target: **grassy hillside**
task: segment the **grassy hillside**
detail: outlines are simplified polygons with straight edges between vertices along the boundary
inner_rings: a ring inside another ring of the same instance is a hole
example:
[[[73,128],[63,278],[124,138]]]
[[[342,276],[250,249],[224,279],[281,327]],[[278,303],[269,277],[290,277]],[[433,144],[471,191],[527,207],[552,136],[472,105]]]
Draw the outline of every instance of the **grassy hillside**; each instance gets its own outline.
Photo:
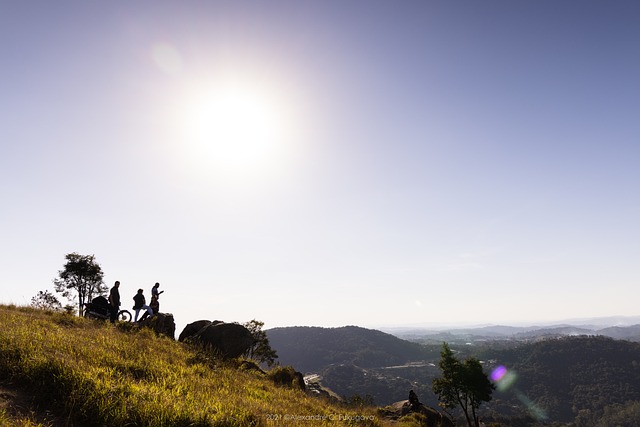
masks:
[[[0,405],[0,426],[60,426],[229,426],[309,426],[311,417],[314,426],[332,425],[387,426],[392,422],[381,418],[375,408],[349,408],[310,396],[297,388],[276,384],[274,372],[266,373],[242,368],[239,363],[221,362],[170,339],[157,336],[150,331],[122,323],[117,325],[32,309],[0,306],[0,395],[2,399],[21,398],[16,410]]]

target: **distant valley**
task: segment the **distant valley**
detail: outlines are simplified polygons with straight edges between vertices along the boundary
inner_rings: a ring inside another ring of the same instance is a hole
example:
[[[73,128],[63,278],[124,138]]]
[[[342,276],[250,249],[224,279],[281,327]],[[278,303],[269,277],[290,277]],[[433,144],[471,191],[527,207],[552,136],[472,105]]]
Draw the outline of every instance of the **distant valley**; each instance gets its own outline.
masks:
[[[538,326],[486,326],[466,329],[432,330],[419,328],[387,329],[383,331],[351,326],[336,328],[302,327],[275,328],[266,331],[272,346],[278,352],[280,364],[294,366],[343,398],[369,401],[382,406],[407,398],[409,390],[415,390],[425,404],[437,407],[437,398],[432,391],[432,380],[440,375],[438,364],[442,343],[446,341],[462,360],[470,355],[479,358],[488,373],[500,365],[506,366],[513,375],[514,382],[509,388],[496,391],[493,400],[484,409],[486,419],[521,426],[532,426],[540,422],[575,422],[579,417],[583,425],[593,425],[605,415],[610,416],[614,408],[640,401],[640,324],[615,326],[601,322],[571,324],[567,323]]]

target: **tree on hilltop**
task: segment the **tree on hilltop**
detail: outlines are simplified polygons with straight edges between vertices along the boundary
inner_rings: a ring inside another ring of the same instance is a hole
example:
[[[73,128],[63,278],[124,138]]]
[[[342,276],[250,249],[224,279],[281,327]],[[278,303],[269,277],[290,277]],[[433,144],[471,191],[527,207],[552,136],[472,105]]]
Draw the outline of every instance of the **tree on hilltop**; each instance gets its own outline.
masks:
[[[441,406],[446,409],[461,408],[469,427],[480,427],[477,411],[482,402],[490,402],[495,387],[484,372],[478,358],[469,358],[462,362],[456,358],[447,343],[443,343],[439,367],[442,372],[442,376],[433,380],[433,391],[438,397]]]
[[[251,359],[255,360],[260,363],[266,363],[270,368],[278,357],[276,351],[271,348],[266,332],[262,328],[265,323],[254,319],[242,325],[250,331],[254,341],[251,347],[247,350],[246,355]]]
[[[95,255],[81,255],[75,252],[65,255],[66,262],[63,270],[58,272],[58,277],[53,280],[56,291],[73,303],[77,297],[78,311],[79,316],[82,316],[84,309],[84,304],[95,297],[104,293],[108,290],[107,286],[103,283],[103,273],[102,269],[95,259]]]

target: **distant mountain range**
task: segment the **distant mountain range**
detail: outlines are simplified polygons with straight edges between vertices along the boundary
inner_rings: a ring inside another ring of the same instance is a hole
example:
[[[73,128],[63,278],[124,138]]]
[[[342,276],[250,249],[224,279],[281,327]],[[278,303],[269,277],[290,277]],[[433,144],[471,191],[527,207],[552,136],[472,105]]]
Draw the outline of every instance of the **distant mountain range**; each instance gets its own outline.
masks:
[[[469,328],[434,330],[411,327],[397,327],[380,330],[351,326],[332,328],[297,326],[274,328],[266,331],[271,345],[278,353],[280,364],[293,364],[301,372],[316,373],[333,364],[351,364],[364,368],[372,368],[396,366],[418,361],[432,361],[439,357],[439,347],[443,342],[460,345],[479,344],[490,345],[496,342],[528,342],[544,339],[571,336],[601,336],[621,340],[640,342],[640,316],[638,317],[618,317],[574,320],[574,324],[568,323],[537,326],[510,326],[498,325]],[[616,324],[629,326],[611,326]]]
[[[618,317],[579,319],[568,320],[556,323],[542,324],[531,326],[515,326],[493,325],[459,328],[445,328],[441,327],[433,328],[414,326],[380,328],[380,330],[401,338],[416,342],[427,343],[468,341],[473,342],[491,340],[529,340],[542,337],[561,336],[595,335],[640,342],[640,316],[632,317]]]
[[[640,324],[640,315],[636,316],[612,316],[563,319],[551,321],[523,322],[510,322],[508,327],[522,328],[540,328],[561,325],[566,325],[584,327],[592,329],[618,326],[622,327]],[[425,323],[420,323],[400,325],[379,325],[371,328],[384,331],[393,330],[425,330],[438,331],[468,329],[476,329],[486,327],[493,327],[497,324],[491,323],[473,323],[469,322],[463,323],[443,323],[427,322]],[[502,323],[497,325],[503,325]]]

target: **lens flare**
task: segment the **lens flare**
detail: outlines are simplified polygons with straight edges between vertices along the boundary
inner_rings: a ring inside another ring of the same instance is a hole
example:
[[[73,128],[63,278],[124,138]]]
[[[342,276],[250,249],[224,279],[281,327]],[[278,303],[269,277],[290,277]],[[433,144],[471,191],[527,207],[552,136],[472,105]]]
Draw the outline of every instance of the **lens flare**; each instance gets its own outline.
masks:
[[[514,386],[518,377],[516,373],[508,370],[505,366],[499,365],[490,373],[490,378],[495,384],[498,391],[503,392],[513,389],[512,391],[518,399],[524,404],[531,415],[539,421],[546,421],[548,417],[545,410],[537,405],[523,393]]]
[[[499,365],[492,371],[491,376],[490,375],[492,381],[497,382],[501,380],[506,374],[507,373],[507,369],[504,365]]]
[[[495,383],[498,390],[501,391],[505,391],[513,386],[517,379],[517,374],[508,370],[505,366],[499,365],[492,371],[490,376],[491,380]]]
[[[530,399],[528,397],[518,390],[516,390],[516,395],[521,402],[526,406],[528,411],[536,420],[541,421],[548,421],[548,416],[545,410],[537,405]]]

